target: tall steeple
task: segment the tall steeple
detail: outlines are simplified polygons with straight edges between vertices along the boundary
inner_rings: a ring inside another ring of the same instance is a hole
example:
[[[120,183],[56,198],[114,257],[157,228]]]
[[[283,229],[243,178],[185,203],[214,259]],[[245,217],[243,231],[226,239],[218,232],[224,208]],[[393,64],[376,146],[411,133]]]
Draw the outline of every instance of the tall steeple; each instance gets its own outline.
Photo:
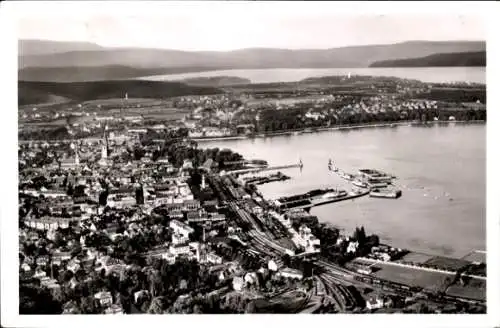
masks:
[[[78,143],[77,145],[76,143],[75,150],[75,164],[78,165],[80,164],[79,155]]]
[[[108,145],[107,132],[106,134],[107,128],[107,124],[104,129],[103,139],[103,143],[102,147],[101,156],[102,159],[106,159],[108,156]]]

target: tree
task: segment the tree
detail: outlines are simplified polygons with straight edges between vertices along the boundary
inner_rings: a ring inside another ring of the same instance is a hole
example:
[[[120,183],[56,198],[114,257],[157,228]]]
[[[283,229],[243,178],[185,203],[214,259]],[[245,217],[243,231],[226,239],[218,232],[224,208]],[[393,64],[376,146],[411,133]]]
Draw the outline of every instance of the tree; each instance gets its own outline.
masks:
[[[136,188],[135,192],[136,202],[136,203],[141,205],[144,204],[144,195],[142,185],[140,187]]]
[[[73,194],[73,188],[72,184],[69,183],[68,186],[67,190],[67,194],[68,196],[72,196]]]
[[[164,297],[156,297],[152,299],[151,303],[148,308],[147,313],[152,314],[162,314],[164,310],[165,306],[165,302],[166,304]]]
[[[99,194],[99,205],[102,206],[106,206],[107,204],[108,191],[107,189],[103,191]]]

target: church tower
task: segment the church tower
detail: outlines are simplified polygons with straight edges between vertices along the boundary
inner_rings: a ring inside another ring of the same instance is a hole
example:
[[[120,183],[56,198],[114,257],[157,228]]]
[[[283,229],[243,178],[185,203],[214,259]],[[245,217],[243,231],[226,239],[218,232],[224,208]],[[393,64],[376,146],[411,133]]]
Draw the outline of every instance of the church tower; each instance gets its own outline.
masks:
[[[79,153],[78,144],[76,144],[75,149],[75,164],[78,165],[80,164]]]
[[[104,130],[103,139],[103,143],[101,153],[101,158],[103,159],[107,159],[108,155],[108,140],[106,130],[107,132],[107,125],[106,125]]]

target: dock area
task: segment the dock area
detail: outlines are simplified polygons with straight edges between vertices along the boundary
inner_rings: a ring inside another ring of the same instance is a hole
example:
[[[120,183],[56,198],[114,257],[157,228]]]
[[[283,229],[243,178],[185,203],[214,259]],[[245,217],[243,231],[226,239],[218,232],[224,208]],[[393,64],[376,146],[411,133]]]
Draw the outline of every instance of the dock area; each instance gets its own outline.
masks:
[[[351,183],[355,186],[363,190],[367,189],[370,197],[381,198],[387,198],[396,199],[402,196],[402,190],[393,182],[397,177],[393,175],[385,173],[381,171],[373,169],[359,169],[358,174],[350,174],[343,171],[336,167],[330,158],[328,165],[328,170],[338,175],[338,176]]]
[[[284,165],[278,166],[263,167],[255,168],[242,169],[238,170],[226,171],[225,174],[228,175],[234,175],[250,173],[279,170],[295,168],[300,168],[300,170],[303,166],[302,162],[295,164]]]
[[[307,197],[307,193],[289,197],[293,200],[279,204],[278,207],[280,210],[299,209],[309,209],[313,207],[327,204],[342,201],[353,199],[365,196],[369,194],[370,190],[360,190],[347,193],[344,195],[336,197],[312,200],[314,199]]]
[[[258,185],[279,181],[283,181],[291,179],[290,177],[280,172],[275,173],[277,174],[271,174],[267,176],[256,176],[246,177],[241,179],[244,184],[247,185],[253,184],[254,185]]]

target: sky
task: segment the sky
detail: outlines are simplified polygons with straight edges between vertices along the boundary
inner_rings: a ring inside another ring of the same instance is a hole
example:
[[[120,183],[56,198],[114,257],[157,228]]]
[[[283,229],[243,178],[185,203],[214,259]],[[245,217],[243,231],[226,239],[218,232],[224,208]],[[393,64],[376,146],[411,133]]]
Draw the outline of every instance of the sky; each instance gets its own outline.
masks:
[[[184,50],[210,50],[221,51],[255,47],[301,49],[321,49],[355,45],[378,44],[387,44],[413,40],[486,40],[485,29],[482,17],[441,12],[434,14],[391,14],[381,15],[364,13],[357,15],[329,10],[316,3],[317,7],[308,6],[306,10],[289,10],[265,4],[230,4],[212,3],[210,7],[190,4],[171,6],[162,4],[161,11],[128,10],[111,12],[67,11],[25,12],[18,20],[18,38],[23,39],[41,39],[65,41],[82,41],[96,43],[102,46],[160,48]]]

